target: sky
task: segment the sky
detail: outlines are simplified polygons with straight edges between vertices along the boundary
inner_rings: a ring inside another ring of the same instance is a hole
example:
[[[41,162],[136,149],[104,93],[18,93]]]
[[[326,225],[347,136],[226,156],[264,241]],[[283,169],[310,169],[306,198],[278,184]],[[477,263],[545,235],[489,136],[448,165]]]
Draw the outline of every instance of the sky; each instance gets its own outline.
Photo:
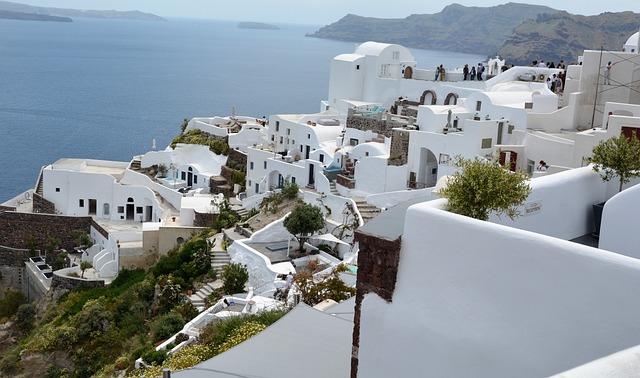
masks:
[[[135,10],[152,13],[165,18],[197,18],[242,21],[253,21],[269,23],[284,23],[318,25],[326,25],[337,21],[348,13],[377,18],[404,18],[412,14],[435,14],[453,2],[438,0],[405,0],[397,3],[386,0],[245,0],[238,1],[194,0],[170,1],[163,0],[13,0],[11,1],[38,6],[79,9],[109,10],[113,9],[118,11]],[[555,9],[564,10],[574,14],[594,15],[606,12],[614,12],[629,11],[640,12],[640,2],[636,0],[617,0],[605,1],[583,0],[538,0],[517,2],[548,6]],[[463,1],[456,2],[465,6],[489,7],[505,3],[509,1],[485,0]]]

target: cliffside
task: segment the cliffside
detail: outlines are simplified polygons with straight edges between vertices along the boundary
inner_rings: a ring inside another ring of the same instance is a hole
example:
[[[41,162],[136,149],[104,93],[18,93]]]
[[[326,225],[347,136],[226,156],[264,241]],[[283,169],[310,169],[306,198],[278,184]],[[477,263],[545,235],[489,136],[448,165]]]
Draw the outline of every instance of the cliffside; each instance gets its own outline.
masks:
[[[631,12],[605,13],[595,16],[589,16],[573,15],[563,11],[552,15],[548,14],[542,15],[535,20],[528,20],[517,26],[513,32],[506,40],[498,52],[501,57],[507,58],[508,63],[519,64],[530,64],[533,59],[558,62],[561,58],[567,62],[575,62],[585,49],[599,50],[601,47],[606,50],[620,50],[625,42],[633,33],[637,32],[640,25],[640,14]]]
[[[468,7],[457,4],[448,5],[441,12],[434,14],[415,14],[402,19],[386,19],[368,18],[350,14],[338,21],[306,36],[358,42],[364,42],[370,40],[389,43],[397,43],[408,47],[443,50],[482,54],[491,54],[497,51],[518,24],[527,19],[536,19],[539,14],[558,12],[550,7],[515,3],[509,3],[492,7]]]
[[[10,11],[0,10],[0,19],[28,20],[29,21],[43,21],[66,22],[72,22],[72,19],[68,17],[63,17],[44,15],[39,14],[18,12]]]
[[[4,1],[0,1],[0,11],[16,12],[33,15],[33,17],[44,16],[50,16],[71,18],[75,17],[84,18],[126,19],[137,20],[163,21],[166,20],[153,14],[136,11],[124,11],[124,12],[112,10],[81,10],[57,8],[39,7]],[[30,19],[38,19],[36,18],[27,18]],[[28,19],[26,18],[19,18],[22,19]]]

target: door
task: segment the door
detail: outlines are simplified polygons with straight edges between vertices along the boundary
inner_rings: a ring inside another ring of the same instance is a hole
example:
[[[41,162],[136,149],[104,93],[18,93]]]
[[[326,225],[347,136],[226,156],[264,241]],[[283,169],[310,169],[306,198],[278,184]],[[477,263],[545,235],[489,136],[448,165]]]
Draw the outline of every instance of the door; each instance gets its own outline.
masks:
[[[309,159],[310,151],[310,146],[308,145],[306,146],[305,159]]]
[[[517,153],[513,151],[501,151],[500,155],[499,162],[502,166],[504,166],[508,164],[510,170],[514,172],[516,171],[517,157]]]
[[[135,211],[135,207],[133,203],[128,203],[126,206],[126,219],[129,220],[134,220]]]
[[[187,185],[188,187],[192,187],[193,183],[193,174],[192,169],[193,168],[189,167],[187,177]]]
[[[97,200],[95,199],[89,199],[89,215],[96,215],[97,211]]]
[[[309,166],[309,185],[312,186],[315,184],[315,179],[314,170],[315,166],[313,164]]]
[[[146,222],[151,222],[152,220],[153,206],[146,206],[146,210],[145,219]]]

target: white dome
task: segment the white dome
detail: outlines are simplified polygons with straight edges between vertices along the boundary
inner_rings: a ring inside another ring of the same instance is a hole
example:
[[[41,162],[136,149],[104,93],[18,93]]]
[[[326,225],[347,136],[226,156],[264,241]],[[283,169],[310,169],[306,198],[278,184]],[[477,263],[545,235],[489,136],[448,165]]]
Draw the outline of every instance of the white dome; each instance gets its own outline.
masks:
[[[631,36],[626,42],[623,47],[623,51],[628,52],[638,52],[639,42],[640,36],[640,32],[637,32]]]

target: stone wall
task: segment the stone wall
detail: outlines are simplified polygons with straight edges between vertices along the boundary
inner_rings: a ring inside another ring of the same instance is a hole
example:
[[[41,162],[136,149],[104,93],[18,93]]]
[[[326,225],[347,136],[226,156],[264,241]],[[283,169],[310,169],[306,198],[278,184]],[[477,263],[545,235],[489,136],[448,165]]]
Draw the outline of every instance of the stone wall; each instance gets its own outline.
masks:
[[[408,162],[409,142],[410,138],[410,133],[405,130],[393,130],[390,149],[390,156],[388,160],[388,166],[399,166],[406,165]]]
[[[23,278],[25,271],[25,263],[29,258],[30,254],[27,249],[16,249],[3,246],[0,246],[0,272],[1,276],[0,281],[0,290],[3,290],[7,288],[20,289],[22,288]]]
[[[386,137],[391,137],[393,128],[398,128],[406,126],[406,124],[391,120],[387,120],[385,115],[380,113],[376,116],[369,116],[355,115],[347,117],[347,127],[363,131],[373,131]]]
[[[2,212],[0,215],[0,244],[9,247],[27,249],[31,237],[35,243],[36,249],[45,250],[48,242],[48,238],[58,238],[61,242],[59,248],[71,250],[76,246],[74,231],[81,230],[89,232],[92,220],[92,217],[76,217],[46,214],[7,212]],[[51,258],[55,258],[55,256],[47,256]]]
[[[355,183],[356,183],[355,179],[351,179],[339,173],[336,177],[336,182],[339,186],[340,185],[349,189],[355,189]]]
[[[218,214],[208,213],[203,213],[195,212],[194,222],[193,226],[196,227],[209,227],[217,220]]]
[[[0,205],[0,212],[9,211],[16,211],[16,209],[15,207],[5,206]]]
[[[32,202],[33,200],[33,213],[53,214],[57,213],[56,212],[55,205],[51,202],[45,199],[40,195],[36,192],[34,192]]]
[[[247,159],[247,155],[243,152],[239,150],[235,149],[229,149],[228,154],[227,162],[226,164],[229,168],[237,170],[242,172],[246,172]]]
[[[91,222],[91,226],[102,236],[106,239],[110,238],[109,237],[109,233],[99,224],[94,220],[92,218]]]
[[[358,266],[356,302],[355,306],[353,340],[351,362],[351,377],[356,378],[358,369],[358,356],[360,329],[361,307],[364,296],[369,293],[374,293],[391,303],[396,284],[401,245],[401,236],[394,240],[383,239],[378,236],[355,231],[355,239],[359,244]]]
[[[51,289],[66,290],[70,291],[79,288],[89,288],[104,287],[106,283],[102,280],[91,280],[91,281],[83,279],[64,276],[59,275],[54,273],[52,278]]]

